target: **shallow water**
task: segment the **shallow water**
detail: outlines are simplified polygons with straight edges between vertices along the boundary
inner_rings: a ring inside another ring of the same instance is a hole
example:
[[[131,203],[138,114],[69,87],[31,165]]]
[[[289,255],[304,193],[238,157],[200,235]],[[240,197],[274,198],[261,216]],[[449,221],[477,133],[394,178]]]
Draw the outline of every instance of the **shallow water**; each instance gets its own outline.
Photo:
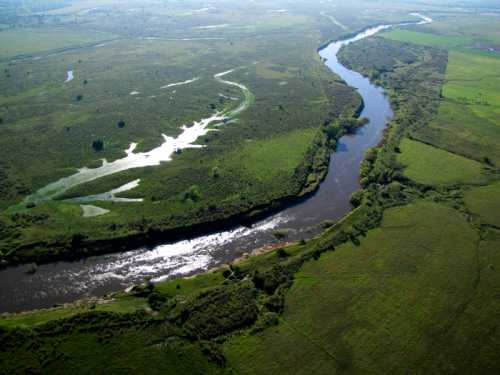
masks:
[[[74,78],[73,70],[69,70],[68,72],[67,70],[67,77],[65,81],[63,82],[66,83],[72,81]]]
[[[173,138],[162,133],[163,143],[159,146],[147,152],[135,152],[138,143],[131,143],[129,147],[125,152],[126,156],[108,163],[104,158],[102,165],[96,168],[82,168],[72,175],[60,179],[40,189],[23,200],[22,204],[37,203],[52,199],[74,187],[109,175],[136,168],[142,168],[150,166],[157,166],[161,163],[171,161],[172,157],[176,151],[191,148],[198,148],[205,147],[195,143],[202,136],[213,130],[210,126],[216,126],[222,123],[228,124],[231,119],[247,109],[253,97],[248,88],[240,83],[222,79],[237,69],[233,69],[213,75],[214,79],[223,84],[236,87],[242,91],[244,98],[236,108],[222,112],[216,112],[209,117],[196,121],[189,126],[181,126],[182,133]],[[170,84],[162,88],[187,84],[196,81],[198,77],[187,81]]]
[[[250,228],[241,226],[214,234],[157,246],[152,249],[141,248],[123,253],[98,256],[75,262],[62,262],[40,265],[35,275],[26,275],[27,266],[9,268],[0,272],[0,311],[18,311],[51,306],[57,303],[65,303],[87,296],[98,296],[127,287],[150,276],[155,282],[182,275],[188,275],[215,267],[231,261],[254,249],[275,243],[273,231],[277,229],[289,229],[288,241],[312,237],[320,232],[319,225],[323,220],[337,220],[346,215],[351,209],[349,202],[350,195],[359,188],[359,167],[367,148],[377,145],[381,140],[384,128],[393,115],[389,102],[383,90],[371,84],[367,78],[342,66],[335,55],[343,45],[369,36],[391,26],[379,26],[365,31],[348,40],[332,43],[318,53],[326,60],[326,65],[360,93],[365,105],[361,115],[371,121],[353,135],[344,136],[339,140],[337,151],[332,154],[328,174],[318,190],[311,198],[256,223]]]

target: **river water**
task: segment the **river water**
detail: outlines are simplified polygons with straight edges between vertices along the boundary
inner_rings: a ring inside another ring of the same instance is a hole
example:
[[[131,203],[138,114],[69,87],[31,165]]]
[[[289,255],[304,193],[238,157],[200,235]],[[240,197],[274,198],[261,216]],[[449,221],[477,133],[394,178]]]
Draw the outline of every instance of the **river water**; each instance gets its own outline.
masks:
[[[375,34],[391,26],[378,26],[367,30],[348,40],[333,42],[319,52],[326,65],[349,85],[357,89],[365,104],[361,116],[369,118],[369,123],[354,134],[345,136],[339,140],[336,152],[332,154],[328,174],[316,193],[308,199],[256,223],[251,227],[238,226],[230,230],[173,243],[168,243],[151,248],[142,248],[122,253],[97,256],[74,262],[58,262],[40,265],[36,273],[31,275],[26,272],[27,266],[13,267],[0,271],[0,312],[12,312],[47,307],[91,296],[101,296],[143,281],[147,277],[159,281],[183,275],[191,275],[232,261],[246,253],[258,248],[276,243],[273,232],[278,229],[287,229],[288,241],[310,238],[321,231],[320,224],[325,220],[338,220],[347,214],[352,208],[349,203],[350,195],[359,188],[359,168],[367,148],[377,145],[381,139],[386,125],[393,115],[388,99],[382,89],[371,84],[368,79],[340,64],[336,56],[340,48],[344,45]]]

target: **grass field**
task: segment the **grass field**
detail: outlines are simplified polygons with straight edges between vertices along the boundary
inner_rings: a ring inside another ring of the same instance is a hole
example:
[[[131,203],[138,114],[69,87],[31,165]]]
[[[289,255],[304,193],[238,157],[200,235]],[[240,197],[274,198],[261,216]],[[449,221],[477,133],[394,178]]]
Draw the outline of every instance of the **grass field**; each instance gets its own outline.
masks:
[[[481,18],[481,26],[477,17],[466,18],[449,16],[413,30],[395,30],[382,34],[385,38],[405,42],[430,45],[447,49],[449,61],[442,93],[444,99],[440,105],[439,113],[429,126],[420,129],[416,136],[426,142],[479,161],[488,161],[498,166],[500,162],[500,105],[500,58],[497,53],[490,52],[485,48],[481,49],[476,45],[493,46],[498,42],[498,31],[495,27],[495,18],[487,16]]]
[[[464,341],[462,337],[473,337],[486,331],[483,322],[490,312],[498,307],[498,301],[481,298],[496,293],[497,286],[493,284],[496,272],[484,270],[486,279],[478,281],[478,274],[488,262],[497,266],[500,259],[489,242],[482,242],[480,264],[477,264],[478,250],[478,236],[459,213],[443,206],[426,202],[418,202],[411,205],[386,211],[380,228],[369,232],[359,246],[345,245],[315,261],[308,262],[296,276],[294,284],[288,295],[283,315],[278,326],[256,335],[239,337],[229,341],[224,347],[229,363],[240,374],[277,374],[287,371],[299,374],[363,373],[409,373],[425,369],[433,373],[447,371],[452,357],[454,371],[463,373],[471,371],[480,360],[492,367],[499,365],[494,355],[500,336],[492,331],[482,343],[481,358],[475,357],[478,349],[473,342]],[[443,345],[448,348],[435,357],[435,349]],[[455,356],[458,353],[468,353],[463,357]],[[475,291],[485,294],[478,297]]]
[[[471,43],[473,39],[469,36],[465,37],[459,36],[438,35],[434,34],[401,29],[396,29],[383,34],[384,37],[393,40],[438,47],[453,47],[462,46]]]
[[[482,220],[491,225],[498,227],[500,227],[500,198],[500,183],[498,182],[492,184],[471,189],[466,192],[464,199],[467,206],[471,211],[473,213],[480,216]]]
[[[481,163],[451,153],[417,141],[413,141],[409,139],[404,139],[401,143],[401,153],[396,160],[405,166],[404,175],[413,180],[419,183],[431,185],[447,185],[465,183],[479,183],[483,180]]]

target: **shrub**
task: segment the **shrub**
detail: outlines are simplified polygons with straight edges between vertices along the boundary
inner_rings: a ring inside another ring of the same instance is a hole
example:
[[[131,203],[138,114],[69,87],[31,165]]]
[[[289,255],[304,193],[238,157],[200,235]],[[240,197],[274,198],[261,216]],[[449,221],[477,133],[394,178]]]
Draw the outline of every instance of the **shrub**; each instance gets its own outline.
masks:
[[[334,221],[330,220],[326,220],[321,223],[321,227],[324,229],[330,228],[331,227],[335,224]]]
[[[353,192],[350,198],[350,202],[354,207],[358,207],[361,203],[363,198],[363,192],[360,190]]]
[[[289,257],[289,255],[286,251],[285,249],[281,248],[277,250],[277,254],[279,258],[285,258]]]
[[[219,178],[220,176],[220,171],[218,167],[216,166],[212,168],[211,175],[214,178]]]
[[[278,230],[274,230],[272,234],[277,239],[282,239],[286,238],[288,234],[288,230],[284,229],[276,229]]]
[[[182,200],[185,202],[195,202],[201,199],[202,195],[198,186],[196,185],[192,185],[189,189],[182,193]]]
[[[119,120],[117,126],[118,124],[118,128],[124,128],[125,126],[125,121],[123,120]]]
[[[162,296],[155,292],[152,292],[148,297],[148,303],[152,309],[156,311],[160,310],[166,299],[164,296]]]
[[[92,148],[97,152],[102,151],[104,148],[104,144],[103,140],[99,139],[92,141]]]

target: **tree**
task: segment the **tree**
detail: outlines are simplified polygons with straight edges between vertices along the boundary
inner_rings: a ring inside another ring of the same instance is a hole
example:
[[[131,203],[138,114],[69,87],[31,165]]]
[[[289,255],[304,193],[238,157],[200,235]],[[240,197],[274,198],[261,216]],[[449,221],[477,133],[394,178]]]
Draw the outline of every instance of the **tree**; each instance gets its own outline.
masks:
[[[76,99],[76,101],[81,101],[83,99],[83,95],[81,94],[77,94]]]
[[[198,186],[196,185],[192,185],[188,190],[182,193],[182,200],[186,202],[195,202],[201,199],[202,195]]]
[[[118,125],[119,128],[124,128],[125,126],[125,121],[123,120],[119,120],[117,125]]]
[[[97,139],[92,142],[92,148],[97,152],[102,151],[104,148],[104,143],[101,139]]]
[[[213,178],[219,178],[220,176],[220,171],[218,167],[216,166],[212,168],[211,174]]]

